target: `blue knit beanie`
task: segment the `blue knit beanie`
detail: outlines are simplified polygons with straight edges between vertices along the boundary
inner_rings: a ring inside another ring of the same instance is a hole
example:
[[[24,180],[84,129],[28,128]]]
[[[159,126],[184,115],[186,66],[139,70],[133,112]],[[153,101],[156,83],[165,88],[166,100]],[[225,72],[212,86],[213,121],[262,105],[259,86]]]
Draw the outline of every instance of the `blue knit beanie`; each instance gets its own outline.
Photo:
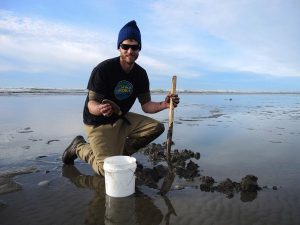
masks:
[[[117,45],[118,50],[120,46],[120,45],[124,40],[129,39],[133,39],[137,41],[140,45],[140,50],[141,48],[141,36],[140,31],[137,25],[135,20],[132,20],[122,27],[119,33]]]

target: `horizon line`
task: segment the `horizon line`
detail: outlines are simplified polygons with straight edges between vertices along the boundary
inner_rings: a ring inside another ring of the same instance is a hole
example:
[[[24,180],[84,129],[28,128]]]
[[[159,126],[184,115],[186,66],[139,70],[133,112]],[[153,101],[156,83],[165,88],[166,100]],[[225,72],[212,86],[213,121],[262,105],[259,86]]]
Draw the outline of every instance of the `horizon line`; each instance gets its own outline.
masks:
[[[58,93],[64,94],[62,93],[69,94],[74,94],[87,93],[87,89],[77,88],[42,88],[30,87],[8,88],[1,88],[0,86],[0,93],[3,94],[27,94],[48,94],[60,94]],[[193,90],[183,89],[179,89],[175,91],[178,93],[195,94],[207,94],[211,93],[212,94],[300,94],[300,91],[272,91],[254,90],[250,91],[240,90]],[[166,93],[170,91],[169,89],[163,89],[160,88],[156,89],[151,89],[150,92],[155,93]]]

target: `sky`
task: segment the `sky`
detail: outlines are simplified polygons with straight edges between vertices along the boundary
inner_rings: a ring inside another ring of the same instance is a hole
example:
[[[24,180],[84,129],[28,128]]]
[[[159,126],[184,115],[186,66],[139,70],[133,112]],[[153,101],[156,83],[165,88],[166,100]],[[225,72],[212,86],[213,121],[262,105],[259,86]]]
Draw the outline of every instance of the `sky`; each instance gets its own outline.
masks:
[[[119,31],[128,21],[135,20],[141,32],[142,48],[137,63],[146,69],[150,82],[150,89],[170,89],[172,76],[177,75],[177,88],[183,90],[266,91],[300,91],[300,0],[160,0],[154,1],[122,0],[0,0],[0,88],[38,87],[43,88],[86,88],[89,77],[93,68],[102,61],[119,55],[117,48],[117,40]]]

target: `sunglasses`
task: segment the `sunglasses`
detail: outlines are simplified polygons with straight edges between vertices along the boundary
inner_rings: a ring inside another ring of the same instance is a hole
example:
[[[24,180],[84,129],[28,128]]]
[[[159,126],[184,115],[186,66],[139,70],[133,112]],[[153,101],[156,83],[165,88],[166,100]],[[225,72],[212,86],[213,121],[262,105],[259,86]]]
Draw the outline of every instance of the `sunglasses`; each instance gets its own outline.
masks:
[[[136,45],[124,44],[120,44],[120,47],[125,50],[129,50],[130,47],[133,51],[136,51],[140,49],[140,45]]]

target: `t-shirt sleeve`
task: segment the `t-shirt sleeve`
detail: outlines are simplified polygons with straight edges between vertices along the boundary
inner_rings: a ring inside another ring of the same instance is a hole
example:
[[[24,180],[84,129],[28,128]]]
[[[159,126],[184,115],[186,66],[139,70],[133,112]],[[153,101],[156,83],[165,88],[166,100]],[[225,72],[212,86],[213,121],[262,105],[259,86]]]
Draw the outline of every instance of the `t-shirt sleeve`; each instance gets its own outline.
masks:
[[[146,92],[148,93],[139,94],[138,97],[138,99],[141,105],[143,105],[148,102],[151,101],[151,97],[150,92]]]
[[[142,105],[150,101],[151,101],[150,88],[150,86],[149,79],[145,70],[142,77],[141,75],[141,79],[139,83],[140,83],[138,92],[137,96],[139,101],[141,104]]]
[[[138,95],[148,93],[150,92],[150,86],[148,76],[145,70],[144,69],[142,74],[141,74],[139,83],[140,85],[138,87]]]
[[[91,100],[97,101],[101,103],[104,98],[104,95],[99,94],[93,91],[89,90],[88,93],[88,99]]]
[[[102,68],[98,66],[92,71],[87,87],[88,90],[98,94],[98,95],[105,96],[107,92],[107,86],[105,80],[105,74]]]

